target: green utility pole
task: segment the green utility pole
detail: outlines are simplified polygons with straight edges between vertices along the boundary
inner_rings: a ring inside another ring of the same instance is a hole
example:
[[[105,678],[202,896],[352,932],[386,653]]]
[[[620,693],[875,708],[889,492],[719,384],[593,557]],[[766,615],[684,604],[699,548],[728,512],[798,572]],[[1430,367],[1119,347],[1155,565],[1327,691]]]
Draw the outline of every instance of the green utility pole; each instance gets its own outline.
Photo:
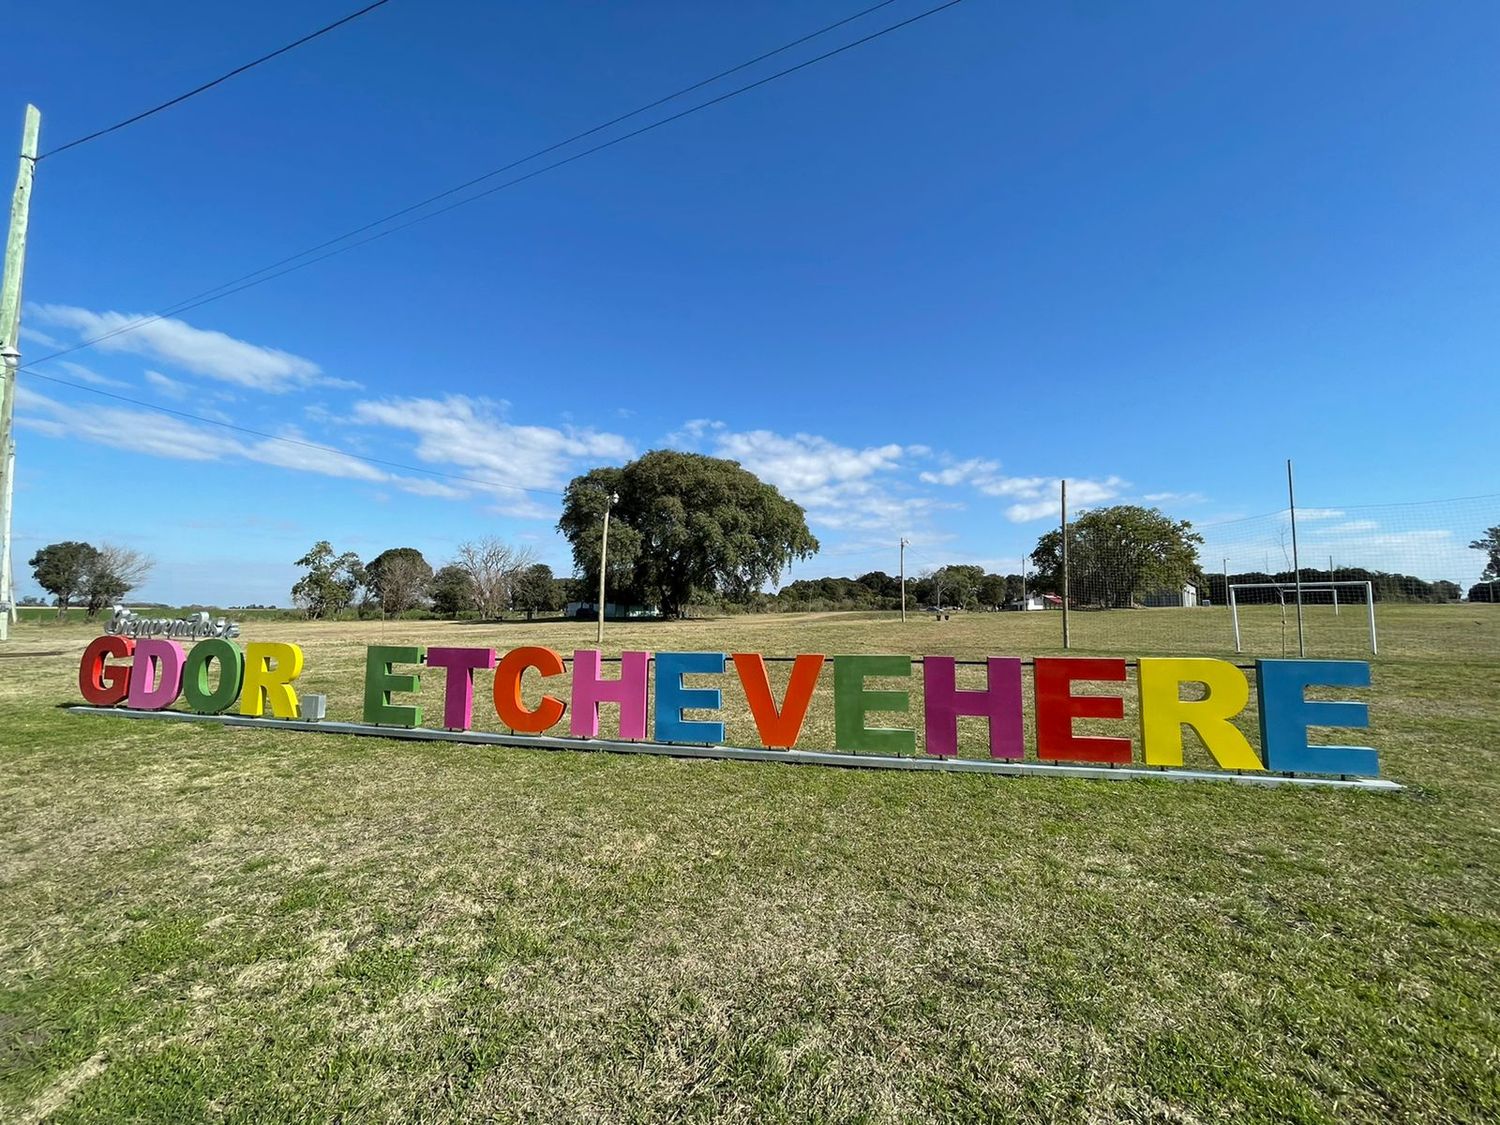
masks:
[[[13,426],[15,384],[20,360],[19,341],[22,283],[31,190],[38,149],[40,113],[35,106],[27,105],[25,115],[17,181],[13,197],[0,286],[0,381],[0,456],[0,641],[9,639],[9,626],[15,618],[11,531],[15,457]]]

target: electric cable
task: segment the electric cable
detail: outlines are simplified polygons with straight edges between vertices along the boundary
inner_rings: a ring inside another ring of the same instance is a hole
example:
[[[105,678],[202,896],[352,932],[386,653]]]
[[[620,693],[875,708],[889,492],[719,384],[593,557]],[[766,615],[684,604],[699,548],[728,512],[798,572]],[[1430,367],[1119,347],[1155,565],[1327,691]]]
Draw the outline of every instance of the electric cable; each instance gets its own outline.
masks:
[[[376,0],[367,6],[252,61],[242,65],[202,85],[116,123],[83,136],[51,149],[37,157],[37,163],[62,152],[79,146],[125,128],[183,102],[251,69],[324,35],[386,4],[390,0]]]
[[[964,0],[947,1],[838,47],[556,161],[386,229],[341,246],[335,244],[474,184],[535,158],[534,154],[445,192],[276,263],[186,299],[163,310],[21,365],[18,370],[30,370],[36,365],[95,346],[104,341],[222,299],[406,229],[675,122],[868,43],[955,6]],[[882,3],[828,27],[837,27],[886,4]],[[297,261],[323,247],[334,247],[316,256]],[[540,152],[550,151],[571,142],[563,141]],[[707,79],[686,89],[694,89],[715,79]],[[820,35],[821,31],[803,37],[795,43]],[[749,61],[725,73],[751,65]],[[590,135],[606,124],[579,136]],[[653,105],[677,96],[672,94]]]

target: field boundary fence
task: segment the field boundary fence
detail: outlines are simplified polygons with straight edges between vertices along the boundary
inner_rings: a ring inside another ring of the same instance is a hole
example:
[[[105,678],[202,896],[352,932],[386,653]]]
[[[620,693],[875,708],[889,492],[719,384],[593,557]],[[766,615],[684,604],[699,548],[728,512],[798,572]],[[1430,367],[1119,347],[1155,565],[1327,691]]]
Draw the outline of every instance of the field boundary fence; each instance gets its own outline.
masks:
[[[1288,502],[1272,512],[1202,521],[1161,514],[1153,509],[1100,506],[1064,512],[1055,534],[1066,544],[1050,587],[1066,600],[1053,599],[1065,648],[1178,654],[1357,658],[1377,653],[1392,636],[1383,619],[1410,620],[1416,614],[1459,621],[1462,607],[1500,607],[1500,578],[1485,547],[1500,518],[1500,493],[1458,498],[1370,505]]]

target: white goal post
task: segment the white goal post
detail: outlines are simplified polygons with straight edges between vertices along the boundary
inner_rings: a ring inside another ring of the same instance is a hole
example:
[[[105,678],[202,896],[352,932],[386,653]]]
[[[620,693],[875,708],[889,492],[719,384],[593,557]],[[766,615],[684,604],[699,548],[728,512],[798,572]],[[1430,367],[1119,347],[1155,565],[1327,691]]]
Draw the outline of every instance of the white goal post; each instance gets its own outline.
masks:
[[[1336,613],[1338,608],[1337,592],[1339,587],[1363,589],[1370,637],[1370,652],[1378,655],[1378,649],[1372,583],[1368,581],[1340,580],[1303,582],[1299,585],[1303,597],[1313,591],[1331,591]],[[1228,585],[1228,594],[1233,623],[1235,647],[1236,654],[1243,652],[1239,617],[1237,592],[1242,590],[1267,589],[1276,591],[1281,605],[1285,606],[1287,593],[1295,594],[1299,587],[1297,583],[1234,583]]]

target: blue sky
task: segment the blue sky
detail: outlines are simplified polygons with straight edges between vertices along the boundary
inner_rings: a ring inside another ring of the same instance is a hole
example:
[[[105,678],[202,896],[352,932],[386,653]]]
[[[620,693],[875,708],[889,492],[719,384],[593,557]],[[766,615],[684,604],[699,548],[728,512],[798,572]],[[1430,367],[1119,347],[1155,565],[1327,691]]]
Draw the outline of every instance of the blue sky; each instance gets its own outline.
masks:
[[[530,544],[561,573],[569,568],[551,493],[583,469],[667,445],[735,457],[805,505],[826,551],[792,576],[895,569],[898,537],[913,539],[911,570],[950,560],[1012,570],[1055,514],[1054,480],[1066,475],[1079,502],[1147,502],[1199,523],[1273,511],[1284,504],[1283,458],[1296,459],[1300,500],[1329,510],[1495,492],[1496,324],[1500,322],[1500,89],[1493,77],[1500,9],[1492,4],[1019,4],[972,1],[697,115],[325,262],[39,366],[38,371],[174,409],[449,475],[388,468],[145,410],[22,375],[16,512],[18,593],[36,592],[23,562],[37,546],[67,537],[126,543],[158,560],[144,595],[165,601],[287,602],[296,559],[319,537],[366,556],[412,544],[440,565],[461,541],[489,534]],[[23,362],[271,263],[866,7],[851,3],[395,3],[139,126],[41,161],[33,203]],[[350,2],[201,5],[154,0],[139,4],[24,5],[9,15],[4,127],[18,132],[26,99],[43,109],[43,151],[193,86],[359,6]],[[1500,513],[1454,507],[1345,521],[1339,550],[1350,560],[1472,582],[1483,560],[1462,546]],[[684,106],[929,7],[903,0],[685,101]]]

